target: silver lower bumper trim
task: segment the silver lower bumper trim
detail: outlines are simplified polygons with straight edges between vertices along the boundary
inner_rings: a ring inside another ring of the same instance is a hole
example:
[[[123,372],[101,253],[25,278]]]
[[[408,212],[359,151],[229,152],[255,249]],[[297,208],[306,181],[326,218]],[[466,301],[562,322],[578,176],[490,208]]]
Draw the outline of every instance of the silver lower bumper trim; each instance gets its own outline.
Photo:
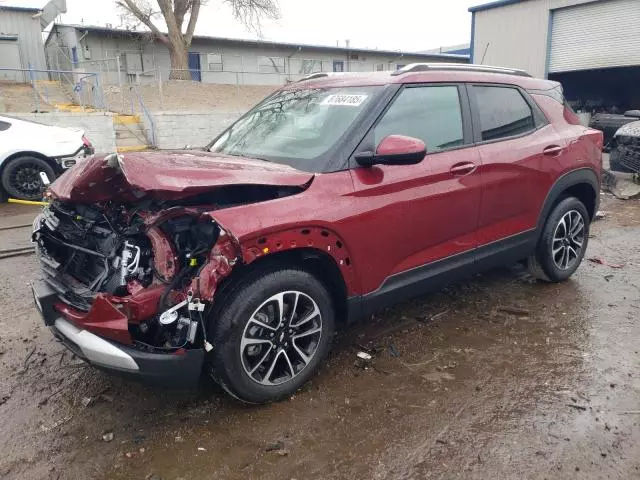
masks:
[[[59,318],[55,320],[55,327],[59,333],[78,346],[85,356],[88,361],[97,365],[130,371],[138,371],[139,367],[132,357],[112,344],[101,338],[85,330],[79,329],[64,319]]]

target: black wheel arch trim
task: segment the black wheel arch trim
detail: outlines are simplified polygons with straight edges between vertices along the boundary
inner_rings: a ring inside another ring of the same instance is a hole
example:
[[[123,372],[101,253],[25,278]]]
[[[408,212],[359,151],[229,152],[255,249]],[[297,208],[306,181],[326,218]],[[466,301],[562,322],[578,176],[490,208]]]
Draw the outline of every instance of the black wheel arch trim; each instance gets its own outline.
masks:
[[[593,216],[598,211],[600,199],[600,181],[596,172],[591,168],[586,167],[567,172],[558,179],[549,190],[539,214],[536,229],[538,233],[541,233],[545,222],[553,207],[561,196],[565,192],[570,188],[580,184],[587,184],[592,187],[595,195]]]

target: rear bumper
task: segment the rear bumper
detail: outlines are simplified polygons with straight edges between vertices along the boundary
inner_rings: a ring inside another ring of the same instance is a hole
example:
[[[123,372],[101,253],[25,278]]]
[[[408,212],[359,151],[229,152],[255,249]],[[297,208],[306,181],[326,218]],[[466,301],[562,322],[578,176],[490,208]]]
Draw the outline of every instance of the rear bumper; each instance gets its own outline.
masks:
[[[173,353],[150,353],[106,339],[77,327],[54,310],[53,303],[59,300],[57,295],[45,282],[37,281],[32,285],[35,302],[43,317],[45,325],[49,326],[53,334],[75,355],[98,368],[136,379],[148,384],[170,388],[195,388],[198,384],[204,360],[204,353],[203,349],[184,350],[179,354]]]

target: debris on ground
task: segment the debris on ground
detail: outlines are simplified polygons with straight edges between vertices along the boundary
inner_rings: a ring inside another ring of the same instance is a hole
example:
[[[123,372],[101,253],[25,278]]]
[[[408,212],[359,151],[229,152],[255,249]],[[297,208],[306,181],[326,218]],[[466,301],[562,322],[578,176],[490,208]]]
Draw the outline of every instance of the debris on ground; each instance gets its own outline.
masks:
[[[393,357],[400,357],[401,355],[397,348],[392,344],[391,343],[388,347],[388,349],[390,353]]]
[[[358,367],[364,369],[368,368],[371,364],[373,358],[370,354],[363,351],[359,351],[356,356],[357,356],[357,358],[355,364]]]
[[[605,218],[607,214],[607,212],[601,211],[600,210],[595,213],[595,220],[599,220]]]
[[[588,259],[590,262],[618,269],[622,268],[625,266],[622,264],[615,264],[607,262],[607,261],[600,257],[592,257]]]
[[[184,443],[184,438],[181,436],[175,436],[174,439],[175,442],[178,443]]]
[[[92,402],[93,401],[92,397],[83,397],[81,401],[81,403],[85,408],[89,406]]]
[[[530,315],[530,311],[521,307],[513,306],[505,305],[507,306],[501,306],[497,307],[497,311],[518,316],[528,316]]]
[[[114,435],[113,431],[105,431],[102,436],[102,440],[106,442],[110,442],[114,439]]]
[[[587,407],[575,404],[567,404],[568,407],[583,411],[586,411],[587,409]]]
[[[277,441],[267,445],[265,448],[265,451],[268,452],[283,450],[284,448],[284,443],[281,441]]]
[[[205,452],[207,451],[206,448],[202,447],[198,447],[197,450],[200,451]]]

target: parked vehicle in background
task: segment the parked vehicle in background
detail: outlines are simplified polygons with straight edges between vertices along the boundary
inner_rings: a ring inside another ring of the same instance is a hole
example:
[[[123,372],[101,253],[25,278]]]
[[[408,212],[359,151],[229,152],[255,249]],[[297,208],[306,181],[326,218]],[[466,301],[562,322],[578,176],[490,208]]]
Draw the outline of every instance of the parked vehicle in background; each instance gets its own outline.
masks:
[[[10,197],[27,200],[38,200],[42,198],[43,188],[40,172],[46,173],[51,182],[70,167],[94,152],[92,144],[85,136],[83,130],[79,129],[51,126],[4,116],[0,116],[0,175],[3,192]]]
[[[616,131],[611,143],[610,160],[610,166],[611,170],[628,173],[640,174],[640,121],[628,123]]]
[[[601,113],[597,113],[592,116],[589,125],[592,128],[602,131],[604,135],[604,147],[605,151],[609,151],[611,148],[611,143],[615,134],[621,126],[640,120],[640,110],[629,110],[623,114]]]
[[[565,281],[578,269],[587,248],[590,223],[599,205],[603,133],[583,126],[565,103],[559,83],[533,78],[520,71],[472,65],[413,64],[392,73],[330,75],[320,73],[280,89],[242,117],[201,152],[153,152],[95,157],[74,167],[48,190],[49,205],[33,226],[44,279],[33,283],[34,297],[46,324],[76,355],[100,367],[170,386],[193,385],[204,368],[228,393],[245,402],[262,403],[289,396],[312,376],[328,353],[336,326],[366,316],[381,308],[481,270],[518,261],[526,262],[535,277],[552,282]]]

